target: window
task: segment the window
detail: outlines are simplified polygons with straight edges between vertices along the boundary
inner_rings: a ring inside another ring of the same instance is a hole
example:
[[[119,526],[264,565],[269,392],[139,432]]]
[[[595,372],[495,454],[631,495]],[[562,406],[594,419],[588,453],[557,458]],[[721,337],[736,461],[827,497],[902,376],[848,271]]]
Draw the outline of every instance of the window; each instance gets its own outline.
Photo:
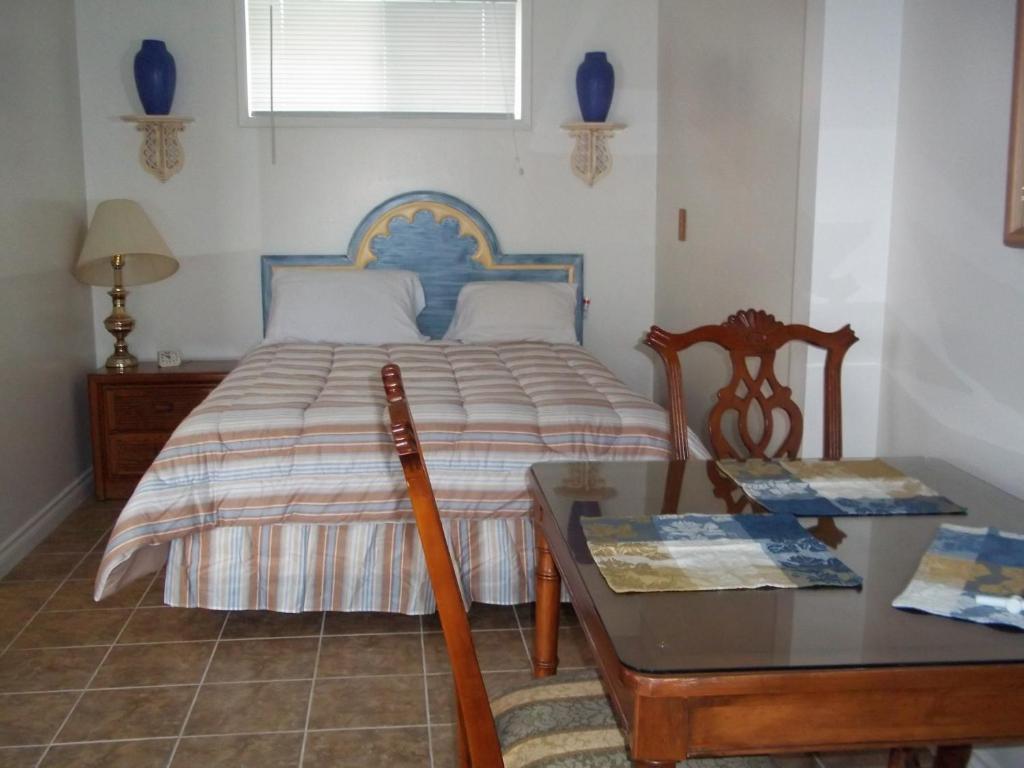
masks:
[[[242,0],[246,85],[245,103],[248,116],[264,114],[461,115],[520,119],[522,114],[524,0]]]

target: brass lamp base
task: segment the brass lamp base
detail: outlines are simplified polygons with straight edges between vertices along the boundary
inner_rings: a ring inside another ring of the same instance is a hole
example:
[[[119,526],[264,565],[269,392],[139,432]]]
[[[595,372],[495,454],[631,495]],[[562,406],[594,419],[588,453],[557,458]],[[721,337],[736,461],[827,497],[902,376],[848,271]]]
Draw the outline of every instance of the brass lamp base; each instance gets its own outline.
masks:
[[[131,353],[126,350],[124,352],[116,351],[106,359],[105,367],[112,370],[123,372],[134,369],[138,366],[138,359]]]
[[[113,307],[111,313],[104,321],[105,328],[115,337],[114,352],[106,361],[106,368],[122,372],[136,368],[138,364],[138,359],[128,351],[128,347],[125,338],[134,326],[134,319],[125,311],[125,298],[129,292],[122,285],[120,268],[123,263],[123,257],[115,256],[113,260],[115,280],[114,286],[109,294],[112,298]]]

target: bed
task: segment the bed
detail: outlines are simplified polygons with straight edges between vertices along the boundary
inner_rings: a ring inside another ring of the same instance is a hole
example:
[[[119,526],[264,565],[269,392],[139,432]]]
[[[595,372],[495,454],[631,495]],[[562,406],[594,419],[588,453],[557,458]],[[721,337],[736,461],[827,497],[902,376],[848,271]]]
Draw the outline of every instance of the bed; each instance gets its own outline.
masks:
[[[164,601],[173,606],[236,610],[433,612],[434,603],[399,464],[389,434],[379,369],[389,361],[401,365],[465,599],[499,605],[533,600],[534,545],[526,473],[538,461],[652,460],[669,458],[671,447],[666,412],[653,402],[629,391],[608,369],[578,345],[583,331],[583,260],[575,254],[505,255],[487,221],[467,203],[442,193],[415,192],[387,200],[365,216],[351,239],[348,256],[263,256],[264,323],[272,322],[273,288],[290,275],[326,277],[357,270],[409,270],[419,275],[425,307],[413,319],[426,340],[416,343],[341,344],[271,339],[249,353],[213,393],[180,425],[138,485],[115,525],[97,576],[96,600],[166,565]],[[570,285],[570,342],[503,340],[491,343],[441,340],[450,324],[463,286],[496,283]]]

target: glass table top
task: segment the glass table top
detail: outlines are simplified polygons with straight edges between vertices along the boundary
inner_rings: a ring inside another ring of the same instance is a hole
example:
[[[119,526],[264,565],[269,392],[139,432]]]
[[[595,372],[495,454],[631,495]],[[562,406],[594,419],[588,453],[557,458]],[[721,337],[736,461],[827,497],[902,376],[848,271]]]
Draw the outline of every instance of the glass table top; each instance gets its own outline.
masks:
[[[552,519],[572,558],[571,566],[577,570],[623,665],[647,673],[767,670],[905,665],[1024,662],[1024,633],[893,608],[890,603],[906,587],[941,523],[995,527],[1024,534],[1024,502],[940,460],[904,458],[885,460],[968,509],[968,514],[871,517],[800,518],[800,523],[830,547],[838,557],[865,580],[862,589],[809,588],[615,594],[591,559],[579,520],[581,516],[625,517],[658,515],[666,512],[720,514],[730,511],[709,478],[716,473],[704,462],[631,462],[540,464],[532,468]],[[720,490],[741,496],[727,480]]]

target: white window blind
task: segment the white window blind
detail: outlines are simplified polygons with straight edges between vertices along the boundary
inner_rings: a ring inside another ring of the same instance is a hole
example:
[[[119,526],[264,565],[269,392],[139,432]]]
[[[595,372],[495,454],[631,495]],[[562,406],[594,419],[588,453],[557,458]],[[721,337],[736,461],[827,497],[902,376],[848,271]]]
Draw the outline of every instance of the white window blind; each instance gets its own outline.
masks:
[[[463,114],[519,117],[521,106],[521,28],[518,0],[245,0],[248,113],[312,113]]]

